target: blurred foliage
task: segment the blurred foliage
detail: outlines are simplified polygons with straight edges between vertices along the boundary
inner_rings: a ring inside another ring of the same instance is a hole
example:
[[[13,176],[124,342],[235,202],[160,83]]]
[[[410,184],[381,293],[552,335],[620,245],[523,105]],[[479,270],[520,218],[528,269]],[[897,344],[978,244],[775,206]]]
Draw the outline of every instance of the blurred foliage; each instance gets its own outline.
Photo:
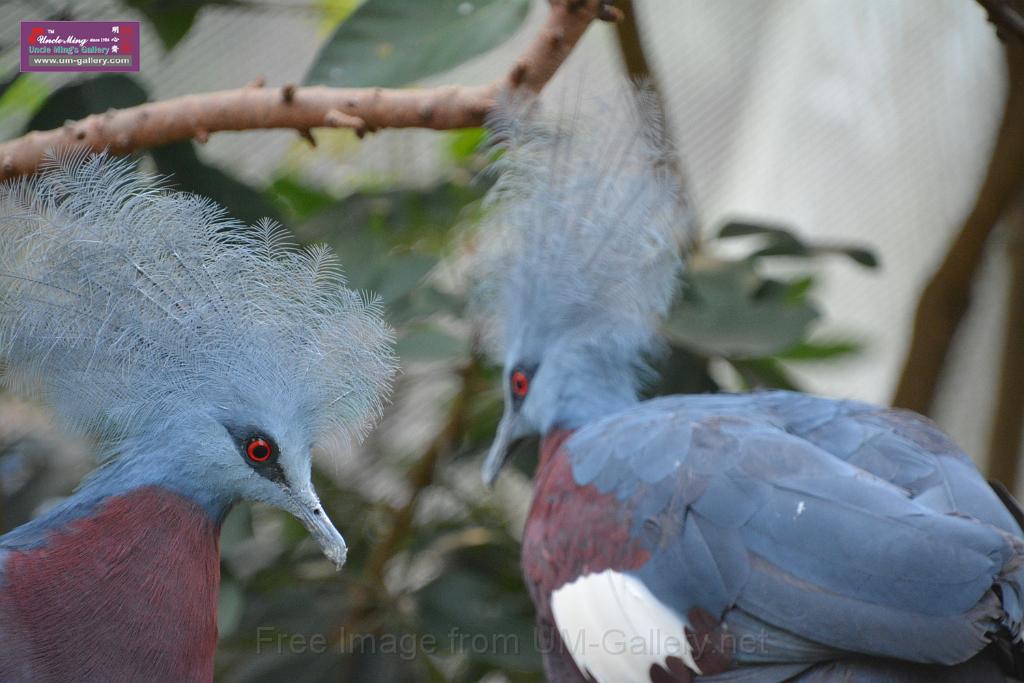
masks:
[[[228,0],[122,0],[124,5],[139,11],[148,19],[150,24],[155,30],[165,48],[169,50],[175,47],[186,35],[192,27],[198,13],[206,5],[233,5],[238,3]]]
[[[21,113],[32,113],[46,100],[49,90],[39,79],[29,72],[24,74],[15,74],[0,86],[0,117]]]
[[[343,21],[361,4],[362,0],[316,0],[316,5],[320,19],[320,25],[325,33],[332,31]]]
[[[466,289],[457,267],[473,234],[455,227],[475,224],[487,181],[476,173],[485,163],[482,130],[437,134],[449,162],[448,174],[425,188],[392,187],[377,180],[338,198],[304,177],[282,173],[264,188],[252,187],[202,160],[192,142],[177,143],[138,155],[180,188],[210,196],[247,223],[267,215],[280,219],[301,242],[325,241],[337,248],[352,286],[378,293],[396,330],[404,370],[390,415],[359,453],[316,471],[315,482],[325,508],[350,543],[349,563],[337,574],[296,520],[283,513],[244,504],[223,522],[218,680],[226,682],[387,681],[478,681],[498,671],[514,683],[543,680],[534,637],[532,607],[519,575],[518,544],[527,479],[536,461],[536,442],[521,444],[513,455],[514,468],[492,493],[479,484],[477,456],[488,444],[502,410],[496,368],[477,354],[473,325],[466,315]],[[872,268],[875,257],[862,248],[809,243],[791,229],[752,221],[728,223],[696,247],[663,333],[668,343],[649,394],[797,386],[791,368],[807,362],[834,362],[859,351],[856,342],[811,335],[822,314],[815,300],[818,260],[838,256]],[[416,4],[395,0],[323,0],[325,22],[344,19],[321,52],[307,80],[335,85],[396,85],[436,73],[491,48],[512,34],[525,16],[528,0],[417,0]],[[31,111],[28,129],[52,128],[85,115],[147,101],[148,91],[131,76],[108,74],[74,80],[51,92],[32,77],[11,80],[0,98],[0,115]],[[17,471],[0,490],[0,532],[18,523],[49,496],[69,493],[69,482],[37,486],[53,467],[24,438],[0,436],[0,471]],[[143,11],[169,49],[185,36],[203,2],[126,1]]]
[[[739,376],[743,389],[774,388],[798,389],[783,361],[794,363],[833,360],[856,353],[860,348],[851,340],[812,341],[808,338],[813,324],[821,316],[811,297],[816,278],[809,270],[801,269],[798,275],[784,279],[764,275],[763,262],[786,258],[806,266],[821,257],[835,255],[846,257],[863,267],[874,268],[879,264],[873,253],[861,247],[812,244],[802,240],[789,229],[753,223],[730,222],[719,230],[716,238],[691,257],[680,293],[662,329],[672,348],[672,355],[689,354],[704,368],[717,359],[733,368]],[[707,257],[706,252],[715,252],[716,243],[732,243],[735,238],[754,237],[750,250],[740,258]],[[715,382],[706,381],[686,386],[712,390],[717,389]],[[669,366],[680,370],[680,358],[669,358]]]
[[[366,0],[340,24],[324,45],[305,79],[305,83],[352,87],[371,86],[391,87],[403,85],[450,68],[493,48],[509,37],[524,19],[529,7],[529,0],[439,0],[411,2],[407,0]]]

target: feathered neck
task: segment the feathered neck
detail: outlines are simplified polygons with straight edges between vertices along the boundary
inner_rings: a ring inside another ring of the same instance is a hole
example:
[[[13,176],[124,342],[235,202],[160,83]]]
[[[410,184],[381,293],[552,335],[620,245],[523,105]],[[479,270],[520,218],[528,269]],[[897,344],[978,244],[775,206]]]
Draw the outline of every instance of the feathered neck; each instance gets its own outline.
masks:
[[[219,524],[235,501],[218,488],[209,486],[202,474],[198,458],[188,457],[170,458],[161,453],[142,453],[131,451],[102,466],[84,480],[76,495],[80,493],[90,497],[115,495],[145,486],[155,486],[188,499],[200,506],[215,523]]]
[[[141,489],[150,488],[178,496],[194,504],[205,513],[206,520],[217,528],[235,501],[202,486],[203,479],[193,472],[188,464],[130,452],[109,461],[87,476],[73,494],[44,514],[0,537],[0,547],[17,549],[36,546],[44,542],[50,534],[92,514],[106,502],[116,498],[129,495]],[[161,525],[161,519],[152,519],[152,525]]]
[[[543,434],[556,430],[573,430],[629,407],[637,403],[639,386],[638,369],[626,358],[610,355],[606,349],[589,348],[553,353],[543,362],[550,365],[550,375],[538,383],[536,401],[537,421]]]

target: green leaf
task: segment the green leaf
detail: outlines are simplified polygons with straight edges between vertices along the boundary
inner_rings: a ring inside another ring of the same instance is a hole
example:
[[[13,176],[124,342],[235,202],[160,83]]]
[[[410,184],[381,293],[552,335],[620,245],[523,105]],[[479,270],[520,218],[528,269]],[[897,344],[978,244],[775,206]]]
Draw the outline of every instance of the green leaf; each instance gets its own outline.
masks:
[[[723,239],[751,236],[759,236],[763,238],[764,246],[751,254],[750,258],[781,256],[814,257],[826,255],[838,255],[845,256],[868,268],[876,268],[879,260],[872,251],[863,247],[844,245],[809,244],[790,230],[777,226],[738,221],[734,221],[722,226],[717,237]]]
[[[0,80],[0,102],[2,102],[4,94],[15,84],[22,75],[19,71],[14,70]]]
[[[188,32],[191,28],[198,12],[204,5],[211,4],[229,5],[235,3],[224,0],[219,0],[213,3],[202,0],[122,0],[126,6],[139,10],[149,21],[153,25],[166,50],[171,50]]]
[[[793,347],[777,354],[778,358],[789,361],[823,361],[858,354],[861,350],[861,345],[856,342],[851,341],[817,342],[805,341]]]
[[[469,346],[466,340],[450,334],[434,325],[424,324],[415,326],[401,336],[396,345],[396,352],[402,362],[425,361],[446,361],[462,359],[469,354]]]
[[[379,281],[373,289],[386,302],[396,302],[410,295],[413,290],[418,287],[437,263],[437,259],[433,256],[411,251],[399,254],[392,254],[392,267],[387,269],[386,277]]]
[[[784,298],[790,290],[788,284],[782,281],[773,279],[764,279],[753,293],[754,298],[760,300],[769,300]]]
[[[665,326],[665,332],[670,340],[690,349],[711,356],[747,358],[773,355],[798,343],[806,333],[809,326],[819,315],[811,306],[749,305],[739,304],[731,307],[684,309],[676,310]]]
[[[466,305],[463,296],[440,290],[425,280],[449,245],[451,227],[477,207],[484,188],[445,182],[426,189],[414,190],[362,191],[333,203],[296,227],[296,233],[303,242],[321,241],[330,243],[338,253],[352,287],[378,293],[387,308],[389,321],[397,325],[436,314],[462,317]],[[306,190],[275,185],[273,195],[301,197]],[[315,191],[309,191],[311,204],[318,204],[322,195],[314,196]]]
[[[731,222],[722,227],[717,236],[721,239],[749,236],[762,236],[765,246],[752,254],[751,259],[766,256],[808,256],[809,250],[805,243],[790,230],[777,226],[756,224],[744,222]]]
[[[363,0],[314,0],[314,5],[321,17],[320,25],[323,26],[325,31],[335,28],[339,24],[351,14]]]
[[[724,261],[702,263],[693,265],[687,275],[683,291],[687,300],[701,303],[709,307],[734,305],[738,299],[749,299],[754,298],[763,281],[757,274],[748,260],[734,262]]]
[[[50,89],[44,80],[31,73],[15,74],[13,78],[0,85],[0,119],[4,119],[16,113],[30,114],[36,111],[45,101],[50,93]]]
[[[733,359],[729,361],[741,376],[746,384],[748,390],[776,388],[796,391],[800,391],[799,387],[778,361],[772,358],[758,358],[754,359]]]
[[[328,239],[337,234],[340,225],[348,232],[360,231],[359,240],[368,233],[383,246],[413,247],[439,253],[448,249],[451,228],[460,221],[467,208],[475,205],[487,189],[484,183],[462,185],[452,182],[444,182],[425,189],[368,190],[357,192],[337,202],[311,219],[305,229],[317,239]]]
[[[340,25],[321,49],[305,79],[305,83],[352,87],[371,86],[396,87],[447,70],[476,55],[490,50],[511,36],[527,14],[530,0],[367,0]]]
[[[718,233],[718,239],[724,239],[755,235],[767,236],[776,239],[793,239],[793,233],[788,230],[778,226],[752,223],[741,221],[731,221],[723,226]]]
[[[133,77],[122,74],[103,74],[60,87],[49,95],[30,120],[26,126],[26,130],[48,130],[60,127],[68,120],[77,120],[96,113],[101,113],[112,108],[124,108],[138,105],[148,101],[148,94],[145,88]]]
[[[748,260],[734,263],[715,263],[691,270],[687,277],[686,295],[671,313],[662,329],[670,341],[707,356],[750,358],[769,356],[794,346],[806,336],[810,325],[818,316],[816,309],[807,302],[788,302],[785,287],[764,287],[764,281],[759,281]]]
[[[417,317],[424,316],[435,313],[444,313],[461,319],[465,311],[466,304],[465,297],[443,291],[429,284],[422,284],[409,292],[408,299],[408,312],[410,316]]]
[[[715,393],[721,389],[709,373],[707,358],[679,346],[671,346],[670,352],[655,360],[655,370],[656,382],[644,393],[645,397],[683,393]]]
[[[281,177],[273,181],[267,189],[268,197],[277,205],[293,220],[302,221],[312,217],[338,201],[333,196],[302,184],[293,178]]]
[[[478,127],[476,128],[470,128],[454,131],[449,134],[449,150],[454,161],[459,162],[464,162],[472,157],[480,147],[487,140],[487,132],[485,128]]]
[[[755,258],[778,256],[790,256],[805,257],[811,255],[811,251],[808,247],[793,236],[786,237],[776,236],[769,245],[754,252],[750,257]]]
[[[806,300],[814,284],[814,277],[809,275],[803,277],[797,278],[786,283],[785,300],[789,303],[799,303]]]
[[[358,207],[347,199],[332,206],[299,226],[296,231],[302,242],[323,241],[329,243],[339,256],[351,287],[372,292],[379,296],[387,309],[387,318],[393,324],[397,325],[438,311],[432,306],[457,306],[438,290],[422,291],[425,287],[424,280],[437,263],[438,256],[416,248],[394,247],[390,243],[396,231],[401,231],[400,224],[388,224],[378,227],[363,211],[350,210]]]
[[[838,246],[820,247],[814,247],[815,254],[834,254],[846,256],[857,263],[865,267],[873,269],[879,267],[879,260],[876,254],[872,251],[866,248],[846,246]]]

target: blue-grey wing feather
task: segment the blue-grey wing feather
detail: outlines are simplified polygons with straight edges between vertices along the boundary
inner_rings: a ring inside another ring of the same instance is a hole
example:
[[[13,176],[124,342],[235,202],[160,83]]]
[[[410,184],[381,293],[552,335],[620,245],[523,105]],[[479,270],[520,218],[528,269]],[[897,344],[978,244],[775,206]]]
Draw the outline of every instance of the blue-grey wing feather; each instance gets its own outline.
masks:
[[[637,532],[654,548],[650,561],[637,572],[655,595],[684,614],[697,607],[725,620],[736,631],[766,638],[756,652],[736,653],[740,660],[765,663],[820,660],[851,652],[946,664],[964,661],[982,648],[1001,621],[1016,632],[1021,621],[1021,529],[965,455],[930,422],[914,414],[784,392],[747,395],[679,396],[656,399],[582,429],[567,442],[575,479],[631,502]],[[1001,589],[1002,605],[991,587]]]

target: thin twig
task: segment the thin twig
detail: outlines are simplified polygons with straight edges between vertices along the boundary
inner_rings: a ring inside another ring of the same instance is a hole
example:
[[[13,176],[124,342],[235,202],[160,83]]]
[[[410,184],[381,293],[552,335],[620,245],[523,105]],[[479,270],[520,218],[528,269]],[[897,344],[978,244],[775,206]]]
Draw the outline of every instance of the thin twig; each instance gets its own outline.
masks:
[[[426,128],[440,130],[480,126],[502,91],[515,88],[539,92],[556,72],[593,20],[616,21],[622,16],[607,0],[550,0],[551,9],[543,26],[505,76],[487,85],[470,87],[458,86],[418,89],[298,87],[290,83],[280,88],[265,88],[259,81],[240,89],[189,95],[94,115],[49,131],[35,131],[0,145],[0,180],[33,173],[48,151],[56,148],[106,150],[118,155],[189,139],[203,141],[216,132],[279,128],[294,129],[309,141],[311,129],[319,127],[347,127],[363,134],[386,128]]]

